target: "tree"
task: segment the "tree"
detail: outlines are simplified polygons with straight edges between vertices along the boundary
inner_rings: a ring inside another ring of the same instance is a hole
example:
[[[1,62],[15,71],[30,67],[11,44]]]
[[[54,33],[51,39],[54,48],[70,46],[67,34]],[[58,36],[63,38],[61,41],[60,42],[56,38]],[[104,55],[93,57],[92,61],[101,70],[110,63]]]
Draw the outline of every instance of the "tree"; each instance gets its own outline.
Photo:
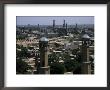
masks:
[[[21,47],[21,54],[22,56],[20,57],[27,57],[28,55],[28,51],[26,47]]]
[[[17,40],[21,40],[26,39],[27,36],[25,35],[17,35],[16,38]]]
[[[73,72],[73,74],[81,74],[81,66],[78,66]]]
[[[78,64],[78,62],[74,60],[67,60],[64,62],[65,66],[67,72],[70,72],[75,70]]]
[[[33,50],[34,48],[35,47],[30,47],[29,45],[28,49]]]
[[[52,63],[50,66],[50,74],[64,74],[65,70],[65,69],[64,65],[57,62],[56,63]]]
[[[22,46],[16,45],[16,55],[17,58],[21,58],[28,57],[29,56],[28,51],[28,49],[27,48]],[[21,51],[17,50],[17,49],[21,49]]]
[[[21,52],[22,51],[18,51],[16,48],[16,58],[18,58],[22,57]]]
[[[72,49],[72,54],[74,55],[78,55],[77,54],[79,50],[80,49],[74,49],[73,51]]]
[[[82,63],[81,52],[77,52],[75,59],[78,63],[77,64],[76,69],[72,72],[75,74],[81,74],[81,67]]]
[[[52,63],[50,62],[54,63],[59,62],[59,56],[56,54],[53,53],[48,56],[49,58],[48,57],[49,65]]]
[[[17,59],[16,62],[16,73],[19,74],[25,74],[29,72],[26,70],[32,69],[31,66],[30,66],[25,62],[21,60],[23,59]]]
[[[55,47],[58,47],[56,48],[60,47],[60,44],[56,43],[54,43]]]
[[[75,72],[73,71],[80,72],[76,70],[81,70],[77,68],[80,68],[81,62],[81,55],[82,54],[78,53],[78,50],[74,50],[73,53],[78,55],[75,56],[77,57],[74,57],[73,61],[67,52],[67,55],[65,52],[64,57],[64,63],[66,71],[67,72]]]
[[[22,47],[20,45],[16,44],[16,48],[20,49]]]

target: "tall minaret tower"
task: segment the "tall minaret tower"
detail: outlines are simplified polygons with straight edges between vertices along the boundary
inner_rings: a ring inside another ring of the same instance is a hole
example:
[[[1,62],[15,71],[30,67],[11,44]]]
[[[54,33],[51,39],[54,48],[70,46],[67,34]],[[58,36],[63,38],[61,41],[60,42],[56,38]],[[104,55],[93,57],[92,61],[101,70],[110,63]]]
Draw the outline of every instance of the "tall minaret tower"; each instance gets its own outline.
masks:
[[[86,34],[85,33],[82,37],[82,65],[81,70],[82,68],[81,72],[82,70],[82,74],[91,74],[91,62],[89,60],[89,49],[90,37]]]
[[[53,30],[55,33],[55,20],[53,20]]]
[[[55,27],[55,20],[53,20],[53,30]]]
[[[66,22],[66,31],[68,27],[68,26]]]
[[[64,19],[63,26],[65,29],[65,21]]]
[[[40,57],[40,63],[39,74],[49,74],[50,72],[50,67],[48,65],[48,39],[46,37],[42,37],[39,41]]]
[[[78,26],[76,22],[75,30],[79,29],[78,28]]]
[[[39,25],[38,23],[38,27],[39,29]]]
[[[68,26],[66,22],[66,30],[68,34]]]

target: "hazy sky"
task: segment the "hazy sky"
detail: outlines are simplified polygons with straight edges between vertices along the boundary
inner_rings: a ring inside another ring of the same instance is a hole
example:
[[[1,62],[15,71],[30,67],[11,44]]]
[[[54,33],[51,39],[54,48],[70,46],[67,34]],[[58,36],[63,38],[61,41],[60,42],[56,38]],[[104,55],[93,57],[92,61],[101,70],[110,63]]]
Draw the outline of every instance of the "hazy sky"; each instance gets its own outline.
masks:
[[[68,25],[77,24],[75,23],[80,24],[94,24],[94,17],[92,16],[17,16],[16,18],[17,22],[16,20],[17,25],[25,25],[29,24],[34,25],[40,24],[41,25],[52,25],[53,24],[53,20],[57,20],[55,22],[56,25],[62,25],[63,24],[63,20],[65,20],[66,21]]]

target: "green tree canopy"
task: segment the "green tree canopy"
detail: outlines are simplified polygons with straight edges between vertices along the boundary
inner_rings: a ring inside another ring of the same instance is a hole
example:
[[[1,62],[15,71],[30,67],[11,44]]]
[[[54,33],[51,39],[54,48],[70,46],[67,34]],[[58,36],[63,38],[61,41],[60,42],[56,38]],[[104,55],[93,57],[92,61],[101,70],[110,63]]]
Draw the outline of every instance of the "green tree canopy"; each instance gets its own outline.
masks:
[[[24,74],[29,72],[26,70],[32,69],[31,66],[30,66],[25,62],[20,59],[17,59],[16,62],[16,73],[19,74]]]
[[[65,70],[65,68],[63,64],[57,63],[52,63],[50,66],[50,73],[53,74],[64,74]]]

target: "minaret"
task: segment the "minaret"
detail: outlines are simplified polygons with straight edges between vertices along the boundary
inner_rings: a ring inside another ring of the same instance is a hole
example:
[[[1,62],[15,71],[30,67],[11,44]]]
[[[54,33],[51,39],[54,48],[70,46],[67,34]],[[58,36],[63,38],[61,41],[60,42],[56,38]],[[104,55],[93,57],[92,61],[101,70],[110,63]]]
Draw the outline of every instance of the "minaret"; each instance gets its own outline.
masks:
[[[55,20],[53,20],[53,30],[55,27]]]
[[[37,30],[40,31],[40,27],[38,23],[37,28]]]
[[[49,74],[50,72],[50,67],[48,65],[48,52],[47,54],[48,50],[48,39],[44,37],[42,37],[39,41],[40,57],[40,69],[39,67],[40,71],[39,69],[39,74]]]
[[[65,28],[65,21],[64,19],[63,27]]]
[[[66,24],[66,30],[67,28],[67,22]]]
[[[53,30],[55,33],[55,20],[53,20]]]
[[[75,30],[79,29],[78,28],[77,25],[76,23]]]
[[[39,25],[38,23],[38,27],[39,29]]]
[[[66,22],[66,30],[68,34],[68,26]]]
[[[82,74],[91,74],[91,63],[89,59],[89,47],[90,37],[86,34],[85,33],[82,37],[82,68],[81,66],[82,71],[81,69]]]

